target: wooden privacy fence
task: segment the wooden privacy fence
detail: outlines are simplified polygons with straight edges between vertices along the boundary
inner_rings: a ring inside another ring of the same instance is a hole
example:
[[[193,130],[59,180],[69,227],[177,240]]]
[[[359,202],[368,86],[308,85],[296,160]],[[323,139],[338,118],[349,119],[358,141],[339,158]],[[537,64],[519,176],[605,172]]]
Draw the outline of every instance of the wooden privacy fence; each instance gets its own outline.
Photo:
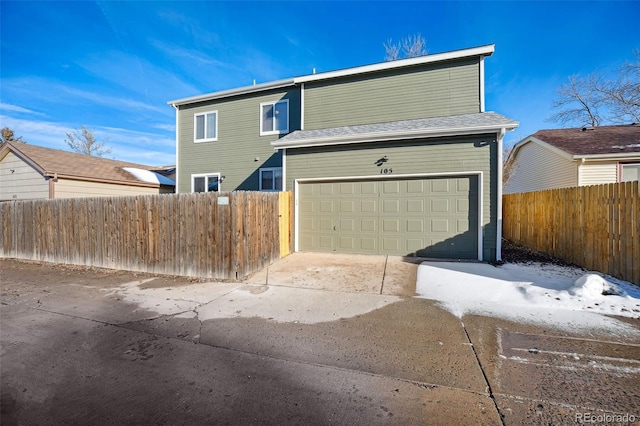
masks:
[[[291,228],[291,193],[232,192],[228,193],[173,194],[121,197],[15,201],[0,203],[1,224],[0,257],[99,267],[142,272],[235,280],[241,279],[289,253]]]
[[[537,251],[544,252],[591,270],[599,271],[640,285],[640,201],[639,182],[620,183],[503,195],[503,234],[505,238],[529,247]]]

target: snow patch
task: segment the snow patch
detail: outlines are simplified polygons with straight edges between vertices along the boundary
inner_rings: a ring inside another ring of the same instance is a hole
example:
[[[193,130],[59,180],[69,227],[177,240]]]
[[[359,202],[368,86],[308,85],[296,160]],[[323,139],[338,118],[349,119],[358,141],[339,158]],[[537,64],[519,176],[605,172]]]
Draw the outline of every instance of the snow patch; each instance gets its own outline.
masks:
[[[567,330],[578,329],[585,331],[615,332],[627,335],[640,335],[640,331],[628,324],[611,317],[609,315],[640,318],[640,288],[630,283],[576,268],[535,263],[529,264],[506,264],[499,267],[478,263],[424,262],[419,266],[416,289],[418,297],[436,300],[441,306],[460,318],[466,314],[477,314],[503,318],[511,320],[545,325]]]
[[[130,167],[124,167],[123,169],[131,174],[136,178],[141,181],[149,183],[154,183],[164,185],[175,186],[175,182],[172,180],[158,173],[148,170]]]

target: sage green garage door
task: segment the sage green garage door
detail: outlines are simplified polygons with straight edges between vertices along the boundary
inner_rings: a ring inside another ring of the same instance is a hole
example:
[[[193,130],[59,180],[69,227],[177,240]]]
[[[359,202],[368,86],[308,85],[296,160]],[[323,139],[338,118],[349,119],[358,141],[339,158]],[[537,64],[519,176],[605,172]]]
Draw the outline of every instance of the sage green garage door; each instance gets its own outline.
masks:
[[[478,259],[478,193],[477,176],[462,176],[441,178],[299,183],[298,187],[299,219],[299,250],[306,251],[401,255],[444,258]]]

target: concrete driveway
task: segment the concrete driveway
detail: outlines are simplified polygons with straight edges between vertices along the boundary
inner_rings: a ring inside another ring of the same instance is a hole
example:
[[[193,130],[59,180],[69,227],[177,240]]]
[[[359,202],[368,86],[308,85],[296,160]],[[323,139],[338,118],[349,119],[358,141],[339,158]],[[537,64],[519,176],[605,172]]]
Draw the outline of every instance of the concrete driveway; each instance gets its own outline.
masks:
[[[284,259],[244,283],[205,283],[180,278],[158,277],[113,271],[61,267],[5,260],[1,261],[1,424],[460,424],[572,424],[578,414],[633,415],[639,419],[640,394],[638,369],[615,370],[556,368],[566,345],[602,358],[640,359],[640,343],[632,340],[611,342],[609,336],[565,334],[486,317],[468,316],[460,320],[425,299],[412,298],[411,275],[417,265],[398,258],[297,254]],[[535,362],[521,363],[515,355],[534,338],[563,351],[549,352]]]

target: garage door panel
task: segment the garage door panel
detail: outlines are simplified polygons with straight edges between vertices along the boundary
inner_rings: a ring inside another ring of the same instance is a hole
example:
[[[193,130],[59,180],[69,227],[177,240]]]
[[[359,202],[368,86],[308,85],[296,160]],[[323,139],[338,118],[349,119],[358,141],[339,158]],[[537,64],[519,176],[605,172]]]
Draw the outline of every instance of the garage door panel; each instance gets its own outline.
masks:
[[[477,221],[477,177],[449,177],[444,178],[308,183],[299,185],[299,250],[335,251],[349,253],[368,253],[455,258],[477,258],[478,230]]]

